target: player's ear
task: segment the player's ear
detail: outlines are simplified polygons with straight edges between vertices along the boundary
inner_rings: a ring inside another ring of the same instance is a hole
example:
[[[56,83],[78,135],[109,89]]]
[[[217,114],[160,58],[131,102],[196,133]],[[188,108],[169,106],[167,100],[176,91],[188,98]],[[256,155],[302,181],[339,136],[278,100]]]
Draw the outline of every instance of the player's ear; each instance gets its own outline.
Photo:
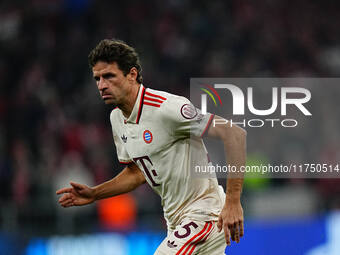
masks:
[[[130,70],[130,71],[127,76],[128,76],[129,81],[136,81],[138,73],[137,69],[134,67],[133,66]]]

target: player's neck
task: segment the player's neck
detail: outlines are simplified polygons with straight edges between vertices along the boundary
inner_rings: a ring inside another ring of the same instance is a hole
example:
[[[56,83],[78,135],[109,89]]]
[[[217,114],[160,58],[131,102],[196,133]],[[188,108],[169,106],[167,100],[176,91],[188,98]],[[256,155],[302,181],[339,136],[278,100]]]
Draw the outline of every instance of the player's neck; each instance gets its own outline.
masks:
[[[139,90],[141,85],[140,84],[136,84],[136,85],[131,86],[131,90],[130,93],[129,93],[125,104],[120,106],[119,107],[125,117],[127,118],[130,116],[134,106],[137,99]]]

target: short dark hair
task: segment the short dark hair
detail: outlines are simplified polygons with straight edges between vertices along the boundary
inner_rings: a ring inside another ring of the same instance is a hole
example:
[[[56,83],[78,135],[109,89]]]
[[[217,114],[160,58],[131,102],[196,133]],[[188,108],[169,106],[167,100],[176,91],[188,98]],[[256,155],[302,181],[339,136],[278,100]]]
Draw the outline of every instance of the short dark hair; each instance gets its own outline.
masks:
[[[105,39],[100,41],[98,45],[91,51],[88,57],[89,64],[91,68],[95,66],[97,62],[101,61],[109,63],[116,62],[120,70],[122,70],[123,74],[126,75],[129,73],[132,67],[136,68],[138,72],[136,81],[137,80],[138,83],[142,83],[142,76],[141,74],[142,70],[138,54],[134,48],[128,45],[124,42],[120,40],[112,39]]]

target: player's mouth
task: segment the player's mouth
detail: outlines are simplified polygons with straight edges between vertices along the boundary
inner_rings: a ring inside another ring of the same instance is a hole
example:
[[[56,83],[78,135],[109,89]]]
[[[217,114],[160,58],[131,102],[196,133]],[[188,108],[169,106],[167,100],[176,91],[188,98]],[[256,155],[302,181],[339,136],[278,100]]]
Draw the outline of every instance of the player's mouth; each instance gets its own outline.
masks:
[[[103,94],[102,97],[104,100],[112,97],[110,94]]]

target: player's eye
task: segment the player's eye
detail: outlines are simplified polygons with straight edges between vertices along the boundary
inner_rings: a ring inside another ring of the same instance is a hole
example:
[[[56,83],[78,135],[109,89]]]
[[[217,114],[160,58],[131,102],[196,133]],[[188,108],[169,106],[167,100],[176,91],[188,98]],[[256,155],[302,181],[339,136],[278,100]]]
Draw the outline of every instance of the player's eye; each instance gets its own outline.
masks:
[[[94,79],[95,81],[99,81],[99,77],[97,76],[95,76]]]
[[[109,79],[114,77],[115,75],[111,73],[106,73],[108,74],[104,74],[103,77],[105,79]]]

